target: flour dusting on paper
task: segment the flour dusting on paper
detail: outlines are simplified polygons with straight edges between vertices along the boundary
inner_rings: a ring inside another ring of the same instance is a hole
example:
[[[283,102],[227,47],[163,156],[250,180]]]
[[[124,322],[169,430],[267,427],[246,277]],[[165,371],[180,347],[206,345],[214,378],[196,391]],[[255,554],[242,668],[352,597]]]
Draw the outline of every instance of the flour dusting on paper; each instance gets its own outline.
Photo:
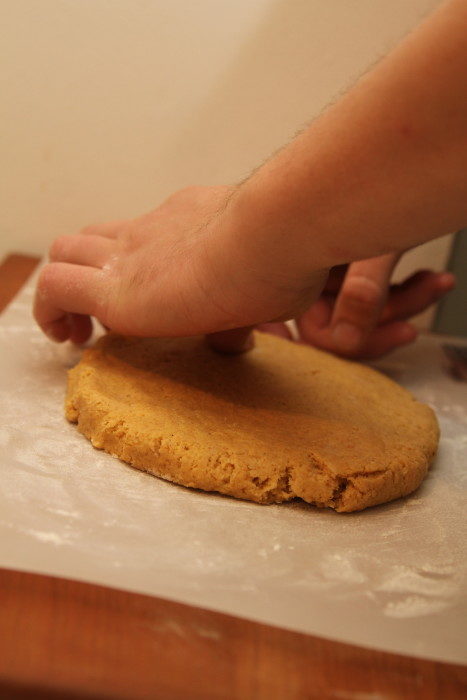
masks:
[[[434,339],[422,338],[415,347],[404,349],[378,364],[387,374],[434,407],[440,421],[442,434],[439,455],[425,482],[413,496],[359,513],[340,514],[298,503],[265,507],[217,495],[189,490],[146,475],[95,449],[62,416],[67,369],[80,354],[69,346],[55,346],[42,336],[31,320],[32,286],[28,287],[0,321],[0,384],[2,468],[0,472],[0,566],[75,578],[164,597],[316,635],[394,652],[460,663],[467,661],[461,619],[466,616],[466,507],[467,407],[464,387],[442,371],[442,353]]]

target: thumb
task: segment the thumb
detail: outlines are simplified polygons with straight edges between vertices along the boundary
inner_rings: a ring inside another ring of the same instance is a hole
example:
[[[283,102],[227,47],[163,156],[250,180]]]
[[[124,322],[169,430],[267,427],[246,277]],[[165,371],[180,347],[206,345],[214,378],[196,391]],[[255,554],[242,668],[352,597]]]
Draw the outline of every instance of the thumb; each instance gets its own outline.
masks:
[[[391,253],[378,257],[356,262],[350,264],[336,301],[330,324],[333,340],[338,351],[353,354],[360,350],[370,334],[378,324],[387,296],[392,273],[402,253]]]

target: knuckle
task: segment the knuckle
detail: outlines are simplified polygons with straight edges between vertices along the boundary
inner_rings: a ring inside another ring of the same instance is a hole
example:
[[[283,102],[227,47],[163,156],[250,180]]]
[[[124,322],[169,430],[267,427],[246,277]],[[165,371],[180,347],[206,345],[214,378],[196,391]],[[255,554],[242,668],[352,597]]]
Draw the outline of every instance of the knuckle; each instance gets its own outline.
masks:
[[[115,322],[118,318],[119,306],[118,300],[122,294],[113,281],[110,281],[109,284],[104,287],[99,294],[94,295],[93,307],[90,311],[90,315],[94,316],[106,327],[116,331]]]
[[[139,249],[141,245],[141,235],[137,227],[128,227],[120,238],[119,243],[121,249],[123,253],[127,255]]]

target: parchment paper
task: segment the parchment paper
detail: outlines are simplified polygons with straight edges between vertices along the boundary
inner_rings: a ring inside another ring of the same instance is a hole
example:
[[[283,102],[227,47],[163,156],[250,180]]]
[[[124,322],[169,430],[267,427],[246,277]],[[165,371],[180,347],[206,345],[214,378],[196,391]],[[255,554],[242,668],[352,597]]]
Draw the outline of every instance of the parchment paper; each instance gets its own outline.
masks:
[[[95,449],[62,417],[66,367],[78,359],[72,348],[53,345],[36,329],[30,315],[32,282],[0,319],[0,449],[0,566],[73,578],[164,597],[324,637],[416,656],[455,662],[467,662],[465,635],[466,608],[465,495],[467,452],[467,386],[448,377],[442,367],[442,354],[436,338],[423,338],[412,348],[397,352],[380,365],[387,373],[436,409],[443,432],[439,456],[423,486],[411,497],[355,514],[338,514],[299,503],[264,507],[216,495],[188,490],[139,472]]]

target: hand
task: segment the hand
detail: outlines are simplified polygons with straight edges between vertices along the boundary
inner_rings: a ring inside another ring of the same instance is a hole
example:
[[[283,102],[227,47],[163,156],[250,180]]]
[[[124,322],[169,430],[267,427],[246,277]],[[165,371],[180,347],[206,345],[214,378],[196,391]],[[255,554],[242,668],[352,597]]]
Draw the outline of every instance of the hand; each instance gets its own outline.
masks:
[[[226,187],[191,187],[174,194],[156,210],[133,220],[86,227],[80,234],[57,238],[50,250],[50,261],[42,270],[37,284],[34,312],[38,324],[49,337],[59,342],[69,339],[76,343],[85,342],[92,332],[91,317],[95,317],[108,328],[122,334],[144,336],[174,336],[202,334],[253,325],[273,319],[289,318],[302,312],[318,297],[327,272],[294,273],[293,265],[285,268],[284,251],[271,245],[243,245],[238,231],[243,225],[232,202],[236,188]],[[243,337],[247,344],[247,332],[235,331],[232,338]],[[238,344],[230,350],[243,350],[246,344]]]
[[[307,311],[296,319],[297,326],[301,341],[345,357],[375,359],[402,345],[412,342],[417,336],[417,329],[406,320],[423,311],[453,288],[455,284],[455,277],[450,273],[436,273],[429,271],[419,271],[400,284],[389,285],[392,272],[401,254],[388,254],[332,269],[321,296]],[[291,335],[284,324],[264,324],[262,329],[287,337]]]

